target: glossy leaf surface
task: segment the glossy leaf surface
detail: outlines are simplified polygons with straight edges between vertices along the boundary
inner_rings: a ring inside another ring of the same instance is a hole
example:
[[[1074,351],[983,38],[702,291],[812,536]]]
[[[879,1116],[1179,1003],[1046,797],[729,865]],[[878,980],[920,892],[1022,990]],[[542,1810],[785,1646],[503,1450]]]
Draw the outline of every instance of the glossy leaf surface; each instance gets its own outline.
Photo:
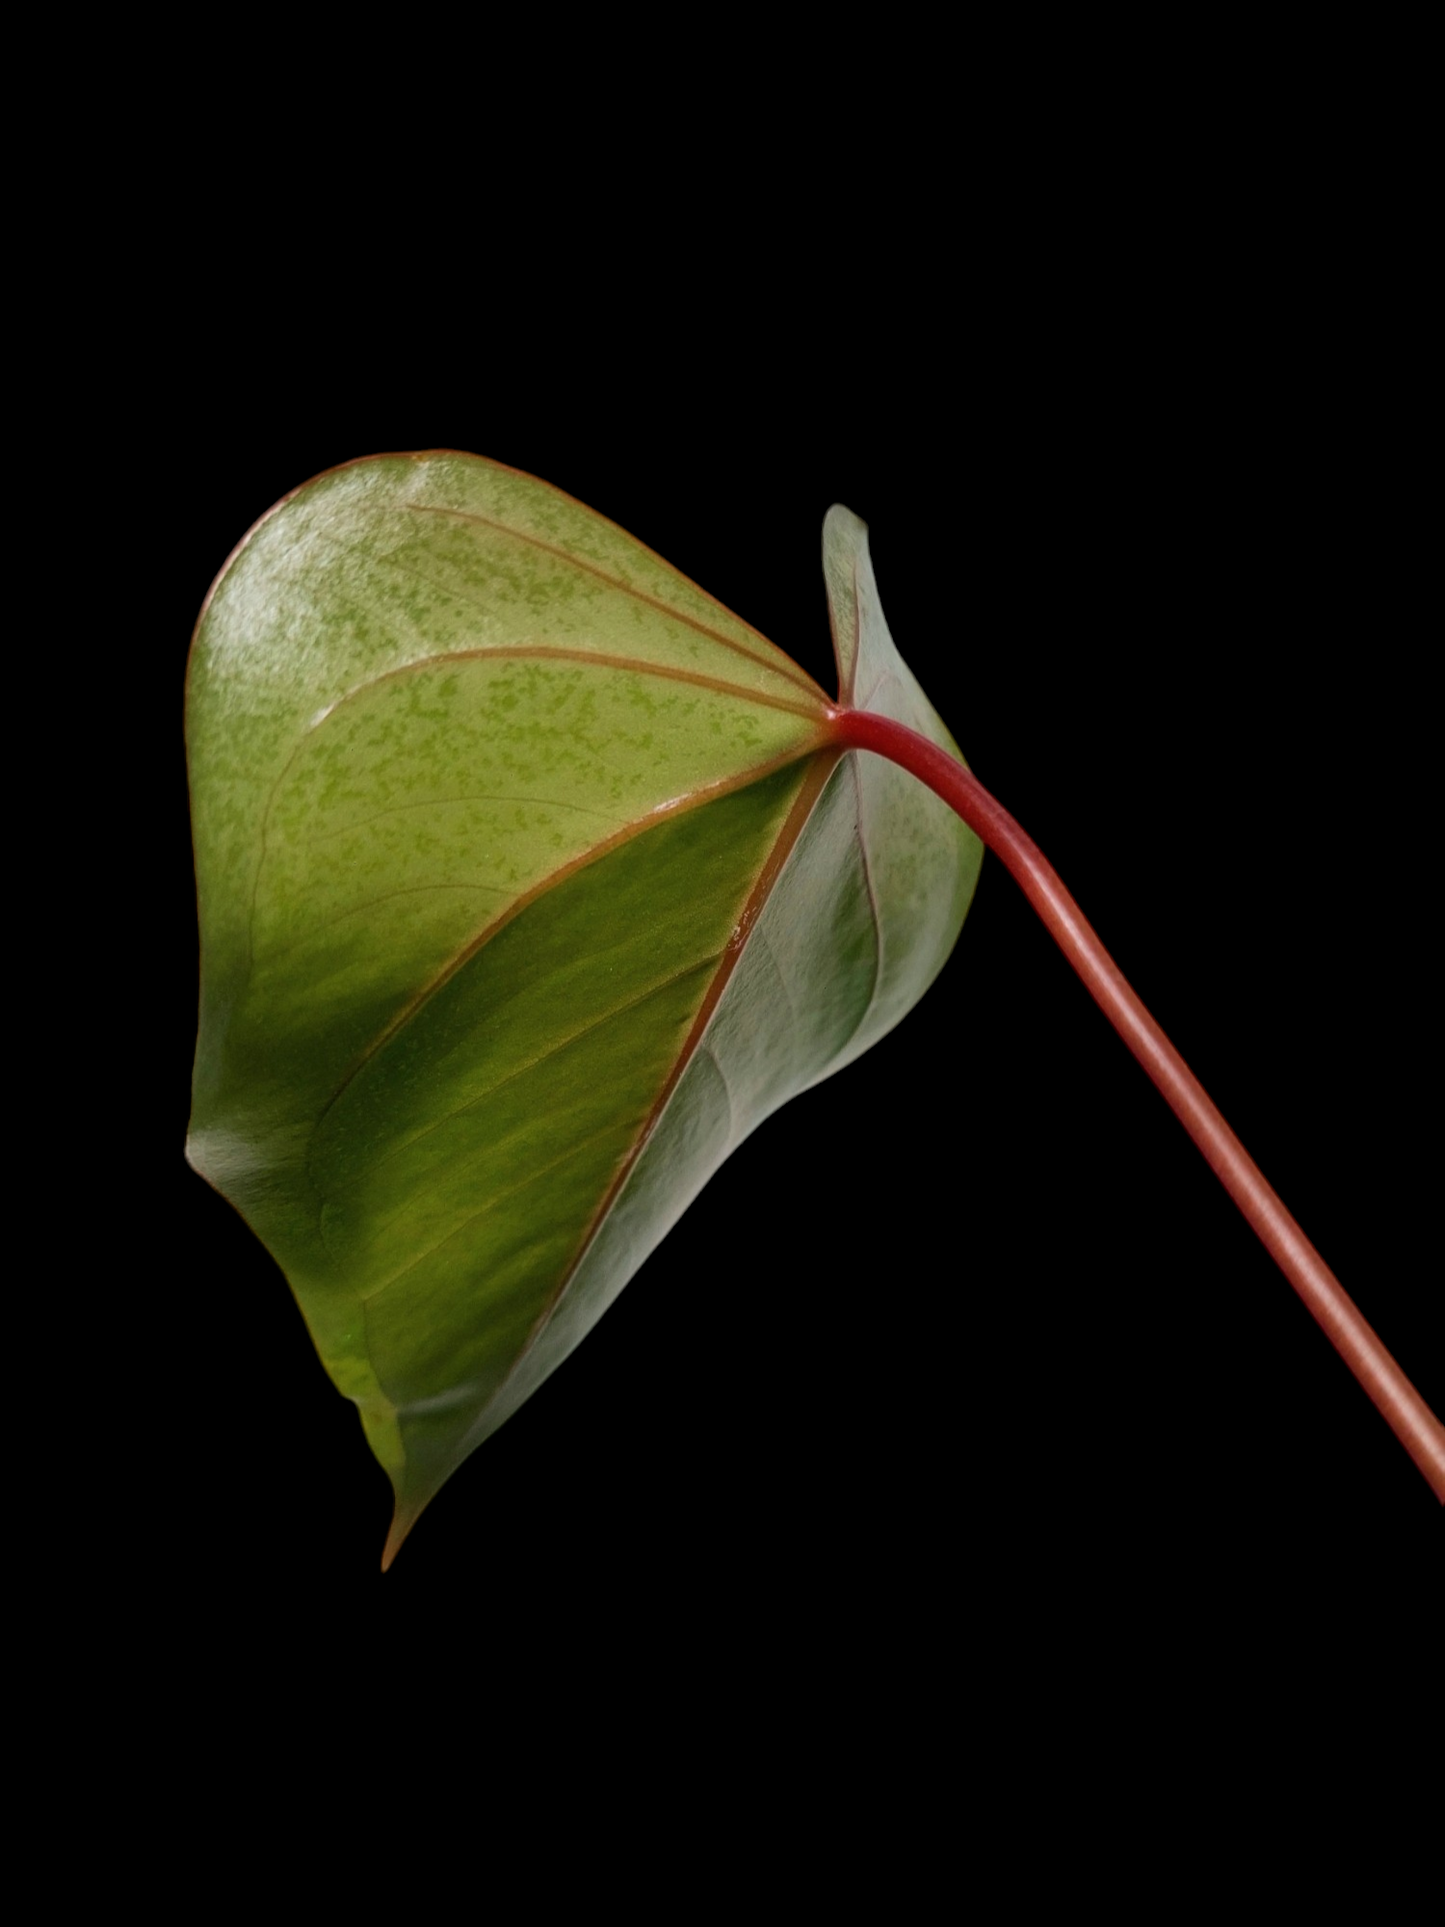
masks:
[[[472,456],[434,454],[359,462],[309,483],[256,526],[218,580],[199,625],[191,663],[187,721],[202,937],[202,1003],[188,1156],[241,1211],[285,1269],[333,1382],[353,1401],[398,1497],[388,1557],[444,1479],[568,1355],[728,1153],[774,1108],[874,1043],[921,995],[951,949],[972,893],[982,849],[946,807],[893,765],[830,745],[827,698],[786,656],[630,537],[548,485]],[[953,748],[887,636],[858,519],[836,508],[825,525],[824,560],[843,700],[892,715]],[[747,1320],[746,1284],[719,1315]]]

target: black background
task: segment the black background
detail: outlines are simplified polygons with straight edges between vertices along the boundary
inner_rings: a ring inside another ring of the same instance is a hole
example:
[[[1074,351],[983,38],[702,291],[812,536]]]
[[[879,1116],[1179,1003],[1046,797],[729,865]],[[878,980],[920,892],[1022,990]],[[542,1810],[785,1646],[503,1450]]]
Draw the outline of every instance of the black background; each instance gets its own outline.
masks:
[[[135,1028],[128,1212],[151,1273],[131,1333],[154,1394],[139,1419],[149,1470],[119,1496],[178,1615],[242,1617],[282,1641],[322,1614],[378,1631],[482,1622],[497,1639],[603,1642],[632,1632],[803,1654],[823,1623],[864,1649],[937,1655],[965,1626],[991,1666],[1144,1669],[1156,1654],[1270,1653],[1320,1613],[1414,1612],[1440,1557],[1439,1506],[993,860],[956,952],[923,1004],[865,1060],[772,1118],[723,1170],[585,1345],[441,1493],[385,1580],[376,1571],[390,1500],[350,1407],[330,1389],[275,1263],[183,1161],[196,968],[181,721],[183,667],[195,611],[232,545],[276,498],[325,466],[387,449],[457,446],[530,470],[612,517],[832,683],[818,529],[834,499],[865,517],[892,634],[980,777],[1027,827],[1301,1223],[1437,1409],[1445,1409],[1425,1130],[1430,737],[1419,694],[1424,523],[1412,477],[1412,396],[1424,366],[1409,292],[1370,226],[1221,220],[1203,193],[1164,220],[1140,202],[1107,222],[1059,189],[1047,227],[962,235],[923,266],[889,243],[891,205],[856,211],[775,282],[735,227],[641,283],[602,248],[588,274],[519,291],[489,254],[456,283],[360,287],[318,248],[284,296],[200,272],[134,422],[167,534],[139,581],[149,637],[134,681],[135,792],[147,822],[145,1020]]]

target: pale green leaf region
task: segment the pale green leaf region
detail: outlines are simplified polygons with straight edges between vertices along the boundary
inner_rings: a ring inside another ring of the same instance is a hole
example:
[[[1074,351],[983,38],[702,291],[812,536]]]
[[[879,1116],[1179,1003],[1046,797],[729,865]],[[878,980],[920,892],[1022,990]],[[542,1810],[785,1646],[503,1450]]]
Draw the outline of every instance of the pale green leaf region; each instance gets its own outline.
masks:
[[[359,462],[310,482],[259,523],[226,566],[203,612],[191,658],[187,721],[202,937],[202,997],[189,1158],[245,1215],[286,1271],[332,1381],[354,1402],[398,1496],[388,1559],[437,1487],[576,1345],[723,1159],[769,1112],[876,1041],[921,995],[951,949],[974,888],[981,847],[945,806],[894,766],[831,745],[828,698],[781,652],[624,532],[548,485],[476,457],[442,453]],[[825,527],[825,566],[844,700],[898,717],[958,754],[887,637],[858,519],[835,508]]]

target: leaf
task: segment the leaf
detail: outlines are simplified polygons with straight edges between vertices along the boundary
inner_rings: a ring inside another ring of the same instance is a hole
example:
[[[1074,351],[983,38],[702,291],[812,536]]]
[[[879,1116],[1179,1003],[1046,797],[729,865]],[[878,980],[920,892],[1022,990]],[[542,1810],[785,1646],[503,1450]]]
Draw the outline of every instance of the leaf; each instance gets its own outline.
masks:
[[[831,745],[828,698],[786,656],[628,535],[545,483],[472,456],[435,453],[367,460],[321,476],[278,505],[233,554],[203,610],[190,662],[187,720],[202,947],[201,1013],[188,1158],[241,1212],[286,1271],[331,1379],[352,1400],[397,1496],[387,1561],[442,1482],[577,1345],[729,1152],[779,1104],[857,1057],[917,1002],[953,945],[975,886],[982,846],[948,809],[894,765]],[[862,522],[836,507],[824,526],[824,564],[844,701],[896,716],[958,753],[893,647],[877,600]]]

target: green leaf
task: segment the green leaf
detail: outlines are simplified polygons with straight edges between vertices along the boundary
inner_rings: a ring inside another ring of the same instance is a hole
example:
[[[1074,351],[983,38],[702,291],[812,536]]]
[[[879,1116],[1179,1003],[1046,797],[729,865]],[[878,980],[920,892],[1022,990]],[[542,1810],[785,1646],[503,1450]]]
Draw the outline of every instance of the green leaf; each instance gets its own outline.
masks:
[[[264,517],[228,563],[203,612],[190,662],[187,725],[202,941],[201,1013],[188,1158],[236,1206],[285,1269],[331,1379],[353,1401],[397,1495],[387,1561],[445,1477],[529,1395],[583,1337],[730,1151],[775,1107],[866,1050],[919,999],[954,944],[975,884],[982,848],[948,808],[892,764],[831,746],[828,698],[787,656],[608,521],[537,480],[474,457],[445,453],[364,461],[317,478]],[[824,526],[824,564],[844,701],[894,716],[957,752],[888,638],[859,520],[835,507]]]

